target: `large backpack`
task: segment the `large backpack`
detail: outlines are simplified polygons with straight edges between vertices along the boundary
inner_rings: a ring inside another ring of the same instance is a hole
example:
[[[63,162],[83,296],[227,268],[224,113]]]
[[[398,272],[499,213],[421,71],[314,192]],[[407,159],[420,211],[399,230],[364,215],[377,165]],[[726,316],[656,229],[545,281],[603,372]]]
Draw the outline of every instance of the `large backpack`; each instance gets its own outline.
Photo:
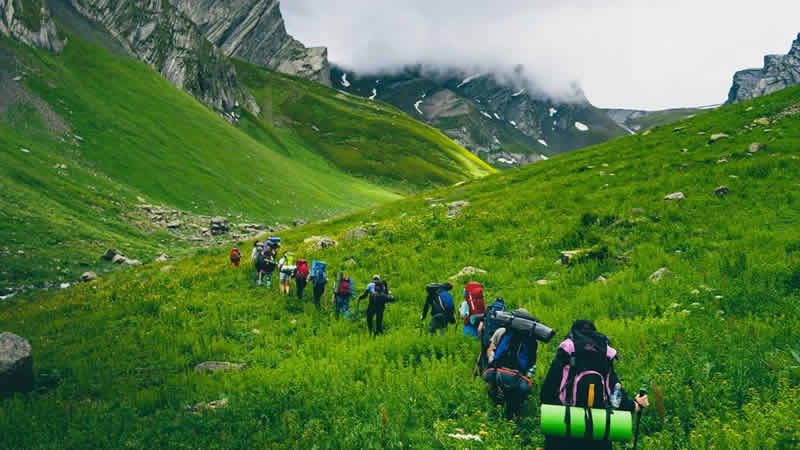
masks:
[[[342,277],[338,284],[337,291],[338,296],[350,296],[352,289],[352,283],[349,277]]]
[[[525,374],[531,366],[535,365],[535,356],[530,361],[530,346],[533,346],[533,354],[536,355],[538,349],[538,345],[536,341],[528,336],[523,336],[511,330],[507,330],[495,350],[494,359],[494,366],[498,368],[505,368],[517,371],[521,374]]]
[[[444,314],[446,318],[452,318],[455,307],[453,298],[449,291],[442,289],[438,292],[438,296],[434,302],[434,307],[433,311],[434,315],[439,314]]]
[[[301,259],[297,261],[297,267],[295,273],[295,280],[306,280],[309,275],[309,267],[306,259]]]
[[[290,275],[294,273],[297,268],[294,255],[287,253],[284,256],[284,263],[281,268],[281,272],[285,273]]]
[[[610,373],[613,361],[617,354],[616,350],[609,346],[608,338],[600,333],[572,330],[561,344],[559,348],[567,353],[570,357],[570,361],[563,369],[559,393],[559,399],[563,405],[602,409],[608,407],[611,394]]]
[[[232,262],[236,262],[240,261],[241,257],[241,252],[235,247],[231,249],[230,254],[230,259]]]
[[[504,302],[494,301],[487,309],[484,322],[484,327],[482,335],[485,347],[488,347],[489,341],[499,327],[499,326],[493,318],[496,311],[506,311],[506,307]]]
[[[326,263],[319,261],[312,261],[311,268],[311,278],[314,286],[318,286],[323,285],[327,283]]]
[[[259,270],[266,270],[267,268],[267,260],[263,252],[258,252],[256,262],[256,268]]]
[[[486,308],[482,286],[476,282],[469,282],[465,288],[465,296],[469,309],[469,315],[464,318],[464,325],[470,325],[474,326],[478,324],[478,320],[481,316],[486,314]]]
[[[374,294],[375,299],[382,302],[387,303],[393,302],[394,300],[389,291],[387,282],[383,280],[380,280],[376,282],[375,281]]]

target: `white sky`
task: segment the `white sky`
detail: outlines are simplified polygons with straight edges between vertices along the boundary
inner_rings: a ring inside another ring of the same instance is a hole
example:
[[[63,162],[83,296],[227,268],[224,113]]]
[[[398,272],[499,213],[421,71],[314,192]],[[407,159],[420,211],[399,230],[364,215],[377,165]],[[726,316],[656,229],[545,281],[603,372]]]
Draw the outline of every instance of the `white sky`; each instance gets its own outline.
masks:
[[[754,3],[735,0],[506,0],[502,2],[485,0],[284,0],[281,6],[289,33],[308,46],[328,46],[331,61],[361,72],[372,72],[417,63],[439,64],[447,66],[509,68],[523,63],[529,76],[554,95],[569,91],[571,82],[577,82],[596,106],[653,109],[714,104],[726,101],[734,72],[741,69],[762,66],[764,54],[785,54],[800,31],[800,0],[764,0]]]

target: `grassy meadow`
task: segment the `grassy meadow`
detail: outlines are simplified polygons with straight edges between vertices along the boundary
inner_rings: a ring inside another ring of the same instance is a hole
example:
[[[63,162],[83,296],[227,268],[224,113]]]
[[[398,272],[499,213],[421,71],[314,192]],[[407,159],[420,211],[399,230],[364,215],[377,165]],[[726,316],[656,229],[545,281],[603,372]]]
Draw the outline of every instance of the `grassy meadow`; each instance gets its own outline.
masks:
[[[6,448],[508,448],[543,445],[538,425],[538,391],[558,342],[541,346],[534,390],[519,426],[500,419],[500,412],[489,408],[484,382],[469,378],[479,345],[451,329],[444,338],[425,336],[419,318],[427,282],[442,281],[469,265],[488,271],[477,276],[490,299],[502,295],[512,307],[525,307],[563,336],[574,319],[593,319],[622,356],[615,366],[629,392],[647,385],[652,405],[642,420],[642,449],[715,448],[725,449],[796,448],[800,443],[800,370],[797,302],[800,298],[800,176],[800,89],[796,88],[743,104],[725,107],[683,122],[561,156],[542,163],[324,220],[282,234],[284,246],[307,258],[327,260],[331,273],[344,267],[362,291],[372,273],[381,273],[399,301],[386,307],[386,336],[369,338],[363,319],[364,301],[356,322],[335,321],[330,311],[318,314],[309,300],[283,299],[273,290],[253,287],[249,265],[234,270],[227,262],[227,249],[209,250],[180,261],[146,266],[58,292],[16,297],[0,304],[0,328],[30,339],[34,349],[37,391],[0,399],[0,433]],[[246,363],[244,370],[211,375],[195,373],[194,366],[203,361]],[[556,264],[561,250],[592,249],[591,255],[568,265]],[[335,249],[313,250],[305,238],[326,235],[340,241]],[[470,201],[455,220],[447,217],[447,202]],[[460,430],[481,436],[481,442],[455,440],[447,435]],[[363,226],[370,234],[361,240],[346,240],[347,232]],[[663,266],[673,273],[656,283],[647,278]],[[196,403],[215,401],[220,409],[191,410]],[[664,201],[666,194],[684,192],[684,201]],[[721,185],[729,188],[726,196],[713,194]],[[715,133],[730,135],[711,143]],[[762,144],[757,152],[749,152],[752,143]]]

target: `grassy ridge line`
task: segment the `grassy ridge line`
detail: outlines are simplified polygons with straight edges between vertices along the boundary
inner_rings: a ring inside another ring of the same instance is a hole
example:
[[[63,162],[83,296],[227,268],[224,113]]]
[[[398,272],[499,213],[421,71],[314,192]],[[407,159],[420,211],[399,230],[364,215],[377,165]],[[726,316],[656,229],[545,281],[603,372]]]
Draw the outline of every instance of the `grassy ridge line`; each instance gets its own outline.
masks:
[[[788,348],[796,347],[800,277],[797,195],[799,115],[788,116],[766,127],[743,128],[757,118],[777,114],[800,101],[800,88],[699,116],[677,134],[671,126],[563,156],[541,164],[433,192],[444,201],[470,200],[458,220],[446,219],[445,209],[415,197],[284,233],[285,247],[311,258],[325,259],[335,271],[351,258],[357,288],[362,288],[371,274],[379,271],[390,283],[399,301],[387,309],[388,336],[368,340],[362,324],[335,323],[304,305],[249,287],[250,272],[230,270],[223,250],[176,263],[168,273],[155,265],[60,293],[0,305],[0,326],[30,338],[38,352],[37,366],[62,384],[26,398],[0,400],[0,429],[13,447],[149,445],[211,447],[223,442],[235,447],[448,448],[503,448],[541,445],[534,394],[518,430],[486,410],[485,386],[468,381],[478,344],[449,333],[443,340],[421,336],[418,317],[427,281],[439,281],[469,264],[489,271],[478,277],[490,297],[502,295],[515,307],[524,306],[563,334],[574,318],[593,318],[623,356],[617,367],[629,391],[647,383],[655,406],[642,420],[646,448],[706,448],[728,441],[731,447],[748,448],[754,441],[767,448],[792,448],[800,415],[795,408],[783,409],[777,418],[774,409],[795,397],[800,376]],[[193,364],[209,359],[250,363],[250,369],[230,375],[210,377],[192,373]],[[568,267],[553,264],[560,250],[604,246],[609,254]],[[183,413],[186,405],[227,398],[228,408],[196,416]],[[336,249],[314,252],[302,239],[324,233],[342,241]],[[486,433],[483,443],[455,441],[446,436],[457,428]],[[556,345],[542,346],[535,381],[539,387]],[[377,222],[369,237],[356,241],[343,240],[347,230]],[[652,284],[647,276],[666,265],[676,276]],[[664,202],[665,193],[683,190],[688,198],[679,203]],[[732,138],[707,145],[710,132],[727,132]],[[725,182],[732,192],[717,199],[711,192]],[[762,142],[767,148],[747,157],[749,143]],[[594,282],[602,274],[609,283]]]
[[[237,71],[242,81],[251,91],[262,108],[262,119],[292,130],[310,148],[314,148],[338,166],[353,174],[390,185],[405,192],[421,187],[435,187],[493,173],[493,169],[435,129],[412,119],[397,109],[385,103],[371,101],[311,82],[264,70],[241,61],[236,61]]]

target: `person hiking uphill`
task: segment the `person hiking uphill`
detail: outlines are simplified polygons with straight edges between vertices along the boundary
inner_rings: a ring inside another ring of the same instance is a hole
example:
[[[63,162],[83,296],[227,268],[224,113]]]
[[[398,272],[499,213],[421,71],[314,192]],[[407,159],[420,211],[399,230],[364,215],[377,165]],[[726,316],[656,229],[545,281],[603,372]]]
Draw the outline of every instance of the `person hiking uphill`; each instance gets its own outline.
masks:
[[[294,275],[297,268],[295,264],[295,259],[294,254],[290,252],[286,252],[282,258],[278,262],[280,285],[280,290],[282,295],[287,296],[289,295],[291,286],[290,283]]]
[[[383,334],[383,319],[386,303],[393,301],[388,288],[388,284],[377,275],[373,275],[371,284],[370,282],[366,289],[359,298],[359,300],[369,296],[369,304],[367,310],[367,323],[370,334],[375,336]],[[373,318],[376,324],[373,329]]]
[[[318,311],[321,311],[321,302],[328,280],[326,269],[327,265],[325,262],[319,261],[312,261],[311,267],[310,280],[312,284],[313,294],[313,300]]]
[[[476,282],[470,282],[465,285],[463,293],[464,301],[460,306],[459,313],[463,321],[463,336],[471,336],[480,339],[478,332],[478,326],[484,319],[486,312],[486,308],[482,286]]]
[[[297,290],[297,298],[302,301],[303,297],[303,293],[306,286],[308,282],[310,275],[310,271],[309,266],[307,260],[303,259],[298,259],[294,276],[296,284]]]
[[[350,321],[350,312],[349,305],[350,301],[354,296],[353,281],[343,273],[339,272],[334,288],[334,292],[333,296],[334,300],[335,316],[338,321],[340,313],[343,313],[346,319]]]
[[[577,320],[558,349],[541,389],[541,404],[572,406],[587,408],[602,409],[610,408],[636,413],[649,406],[648,395],[638,395],[632,401],[621,387],[621,382],[614,369],[613,363],[619,353],[609,345],[609,339],[597,331],[595,326],[590,320]],[[590,440],[579,438],[566,438],[547,435],[544,448],[551,450],[566,449],[611,450],[613,444],[607,440]]]
[[[487,384],[488,397],[496,406],[505,403],[505,419],[517,419],[521,416],[522,407],[532,388],[532,377],[535,371],[538,346],[537,338],[532,334],[526,334],[511,327],[510,322],[507,327],[498,327],[489,340],[489,345],[486,352],[488,367],[483,373],[484,380]],[[538,319],[534,318],[524,309],[518,309],[508,316],[538,323]]]
[[[230,254],[230,260],[232,267],[237,268],[240,266],[240,263],[242,255],[240,250],[239,250],[238,246],[235,246],[231,249]]]
[[[455,323],[453,298],[449,291],[454,287],[451,283],[433,283],[426,286],[426,290],[427,294],[420,320],[424,321],[430,308],[431,312],[431,318],[429,326],[429,330],[430,334],[435,334],[438,329],[441,336],[444,335],[449,323]]]
[[[262,254],[264,254],[267,264],[265,275],[267,287],[271,287],[271,276],[277,266],[277,251],[280,246],[280,238],[272,237],[271,239],[264,242]]]

